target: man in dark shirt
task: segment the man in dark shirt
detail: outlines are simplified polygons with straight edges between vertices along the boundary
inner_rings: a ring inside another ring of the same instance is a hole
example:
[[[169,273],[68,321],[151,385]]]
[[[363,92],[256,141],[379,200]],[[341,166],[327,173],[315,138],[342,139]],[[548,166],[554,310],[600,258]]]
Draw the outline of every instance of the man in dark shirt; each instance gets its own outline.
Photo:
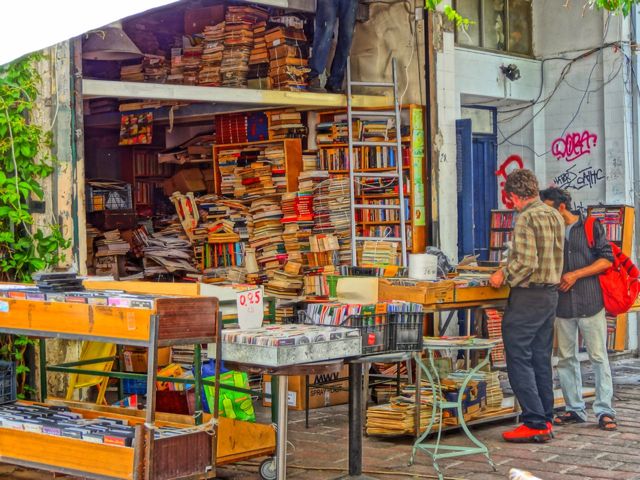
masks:
[[[578,331],[582,336],[595,374],[596,396],[593,409],[601,428],[605,430],[616,430],[615,412],[612,406],[613,386],[607,351],[607,326],[602,293],[598,276],[611,266],[613,259],[612,248],[607,240],[604,228],[597,220],[594,224],[594,248],[589,248],[583,217],[571,213],[571,195],[567,192],[555,187],[541,191],[541,198],[545,203],[556,208],[563,217],[566,227],[563,274],[560,286],[556,323],[559,362],[557,368],[566,406],[566,411],[554,419],[554,425],[585,422],[587,417],[582,394],[582,383],[580,365],[578,357]]]

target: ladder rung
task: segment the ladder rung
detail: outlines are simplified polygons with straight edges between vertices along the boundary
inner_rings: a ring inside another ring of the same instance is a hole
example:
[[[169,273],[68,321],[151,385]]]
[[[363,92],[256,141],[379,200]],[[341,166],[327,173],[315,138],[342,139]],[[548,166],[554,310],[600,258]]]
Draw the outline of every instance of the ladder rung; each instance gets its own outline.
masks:
[[[398,173],[388,172],[374,173],[376,172],[354,172],[354,177],[363,178],[399,178],[399,177]]]
[[[367,146],[379,146],[394,147],[398,146],[396,142],[383,142],[361,141],[355,141],[351,143],[354,147]]]
[[[400,209],[400,205],[394,204],[387,205],[377,204],[354,204],[354,208],[359,209],[385,209],[398,210]]]
[[[397,113],[393,110],[380,110],[376,111],[353,111],[351,112],[352,116],[395,116],[396,114]]]
[[[356,81],[352,81],[350,86],[358,86],[379,87],[394,87],[394,83],[392,82],[374,82]]]
[[[355,237],[355,240],[358,241],[381,240],[379,241],[395,241],[399,242],[401,241],[401,237]]]

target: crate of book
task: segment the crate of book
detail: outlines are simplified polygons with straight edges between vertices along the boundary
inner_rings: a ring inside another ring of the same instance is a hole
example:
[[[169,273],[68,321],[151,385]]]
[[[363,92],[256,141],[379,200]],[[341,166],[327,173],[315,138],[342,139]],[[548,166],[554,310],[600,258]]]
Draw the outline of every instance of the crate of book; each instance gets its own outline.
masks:
[[[359,315],[350,315],[341,325],[346,327],[358,329],[362,340],[362,354],[377,354],[389,351],[389,316],[385,313],[373,313]]]
[[[0,404],[10,403],[15,401],[17,397],[16,378],[15,367],[14,362],[0,361]]]
[[[407,279],[395,279],[381,278],[379,282],[379,301],[388,301],[399,300],[426,305],[454,302],[454,282],[450,281],[441,281],[435,282],[419,281]]]
[[[95,212],[107,210],[129,210],[133,209],[131,188],[130,184],[118,181],[90,181],[86,187],[87,212]]]
[[[425,313],[421,311],[421,305],[415,304],[407,304],[413,306],[408,310],[420,308],[420,311],[404,311],[394,312],[389,314],[390,331],[389,349],[393,351],[422,351]]]

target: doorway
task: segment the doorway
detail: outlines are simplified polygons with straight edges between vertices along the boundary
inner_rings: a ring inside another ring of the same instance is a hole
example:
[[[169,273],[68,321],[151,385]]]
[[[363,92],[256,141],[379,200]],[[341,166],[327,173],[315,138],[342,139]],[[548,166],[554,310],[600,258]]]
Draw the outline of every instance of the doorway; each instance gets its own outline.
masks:
[[[495,174],[497,167],[497,136],[496,121],[497,113],[495,107],[465,106],[461,108],[462,118],[456,122],[457,166],[458,186],[458,253],[460,260],[466,255],[478,255],[480,260],[489,260],[489,239],[491,210],[497,208],[497,186]]]

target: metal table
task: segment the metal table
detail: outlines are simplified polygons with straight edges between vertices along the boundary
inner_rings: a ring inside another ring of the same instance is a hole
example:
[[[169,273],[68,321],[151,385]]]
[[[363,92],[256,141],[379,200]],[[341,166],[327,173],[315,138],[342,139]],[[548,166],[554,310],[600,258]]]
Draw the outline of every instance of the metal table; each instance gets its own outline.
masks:
[[[422,450],[432,457],[432,462],[440,480],[444,478],[438,464],[439,459],[479,454],[485,455],[490,465],[496,470],[495,465],[490,457],[488,448],[473,435],[466,424],[463,411],[463,403],[464,393],[468,384],[475,374],[489,363],[491,350],[500,342],[496,340],[478,339],[474,338],[463,342],[444,339],[425,339],[424,348],[428,355],[428,366],[418,354],[415,358],[418,368],[428,377],[433,397],[432,413],[430,422],[423,434],[418,437],[413,446],[409,464],[413,465],[417,450]],[[440,350],[449,350],[482,351],[486,352],[485,358],[472,369],[467,371],[458,393],[456,402],[443,400],[441,381],[434,360],[434,352]],[[444,409],[456,408],[459,425],[474,446],[441,445],[441,436],[443,428],[443,417]],[[435,441],[431,442],[425,441],[435,428],[437,416],[437,432]],[[418,379],[416,387],[416,404],[420,406],[420,393],[421,387]],[[420,424],[419,408],[417,408],[416,422],[418,429]]]

